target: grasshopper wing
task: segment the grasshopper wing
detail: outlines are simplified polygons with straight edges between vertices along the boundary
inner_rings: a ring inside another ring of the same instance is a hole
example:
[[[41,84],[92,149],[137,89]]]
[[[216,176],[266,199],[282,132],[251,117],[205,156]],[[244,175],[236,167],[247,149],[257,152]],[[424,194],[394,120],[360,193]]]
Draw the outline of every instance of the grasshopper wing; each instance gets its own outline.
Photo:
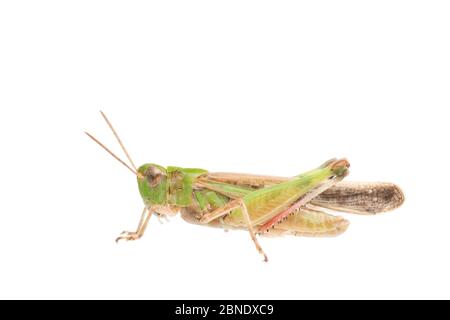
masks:
[[[403,203],[405,198],[401,189],[396,185],[391,183],[375,182],[349,182],[343,181],[316,197],[311,203],[317,206],[337,211],[366,215],[370,215],[390,211],[400,207]]]
[[[311,200],[311,203],[319,207],[330,209],[336,211],[352,213],[356,214],[369,215],[390,211],[400,207],[404,201],[404,196],[402,190],[396,185],[391,183],[375,182],[358,182],[347,181],[340,182],[321,193],[315,198]],[[205,181],[213,184],[227,184],[231,186],[236,186],[253,189],[258,189],[289,181],[291,178],[269,176],[245,174],[233,173],[209,173],[206,177]]]

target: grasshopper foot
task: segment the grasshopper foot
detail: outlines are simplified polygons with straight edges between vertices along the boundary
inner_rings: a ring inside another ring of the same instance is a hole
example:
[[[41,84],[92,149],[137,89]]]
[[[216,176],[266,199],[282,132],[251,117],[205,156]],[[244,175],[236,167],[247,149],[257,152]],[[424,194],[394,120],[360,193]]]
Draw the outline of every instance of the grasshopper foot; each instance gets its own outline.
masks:
[[[127,241],[133,241],[138,239],[142,236],[136,232],[123,231],[119,236],[119,237],[116,238],[115,242],[117,243],[122,240]]]

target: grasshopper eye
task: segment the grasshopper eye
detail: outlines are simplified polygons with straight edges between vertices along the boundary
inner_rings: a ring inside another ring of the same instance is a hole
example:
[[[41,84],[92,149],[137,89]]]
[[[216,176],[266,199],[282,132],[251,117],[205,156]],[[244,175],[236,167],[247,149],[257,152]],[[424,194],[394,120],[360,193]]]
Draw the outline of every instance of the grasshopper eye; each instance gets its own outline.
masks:
[[[164,174],[163,173],[161,170],[154,166],[149,166],[144,173],[146,179],[149,184],[150,187],[156,187],[160,182]]]

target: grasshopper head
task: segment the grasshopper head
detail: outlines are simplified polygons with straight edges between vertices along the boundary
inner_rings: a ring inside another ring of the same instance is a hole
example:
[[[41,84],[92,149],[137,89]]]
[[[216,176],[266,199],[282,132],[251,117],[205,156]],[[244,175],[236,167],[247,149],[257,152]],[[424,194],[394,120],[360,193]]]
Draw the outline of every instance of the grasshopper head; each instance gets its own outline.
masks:
[[[166,194],[167,176],[167,172],[165,168],[156,164],[145,164],[139,167],[137,171],[138,173],[137,178],[139,190],[144,202],[147,206],[157,204],[162,205],[166,204]]]

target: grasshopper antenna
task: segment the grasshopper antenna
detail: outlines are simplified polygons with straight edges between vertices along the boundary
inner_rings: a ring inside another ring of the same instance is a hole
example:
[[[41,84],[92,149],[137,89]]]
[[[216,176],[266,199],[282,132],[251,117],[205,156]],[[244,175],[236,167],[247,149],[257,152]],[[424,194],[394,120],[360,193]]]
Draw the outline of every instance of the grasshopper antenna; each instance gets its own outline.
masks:
[[[103,144],[93,136],[87,132],[84,133],[111,155],[117,160],[130,170],[133,174],[139,177],[141,177],[141,173],[140,175],[137,171],[132,168],[126,163],[116,155]]]
[[[111,123],[105,114],[101,111],[100,112],[101,114],[104,119],[113,133],[121,147],[129,161],[135,172],[136,171],[137,173],[137,169],[129,154],[126,149],[119,136],[115,130]]]

